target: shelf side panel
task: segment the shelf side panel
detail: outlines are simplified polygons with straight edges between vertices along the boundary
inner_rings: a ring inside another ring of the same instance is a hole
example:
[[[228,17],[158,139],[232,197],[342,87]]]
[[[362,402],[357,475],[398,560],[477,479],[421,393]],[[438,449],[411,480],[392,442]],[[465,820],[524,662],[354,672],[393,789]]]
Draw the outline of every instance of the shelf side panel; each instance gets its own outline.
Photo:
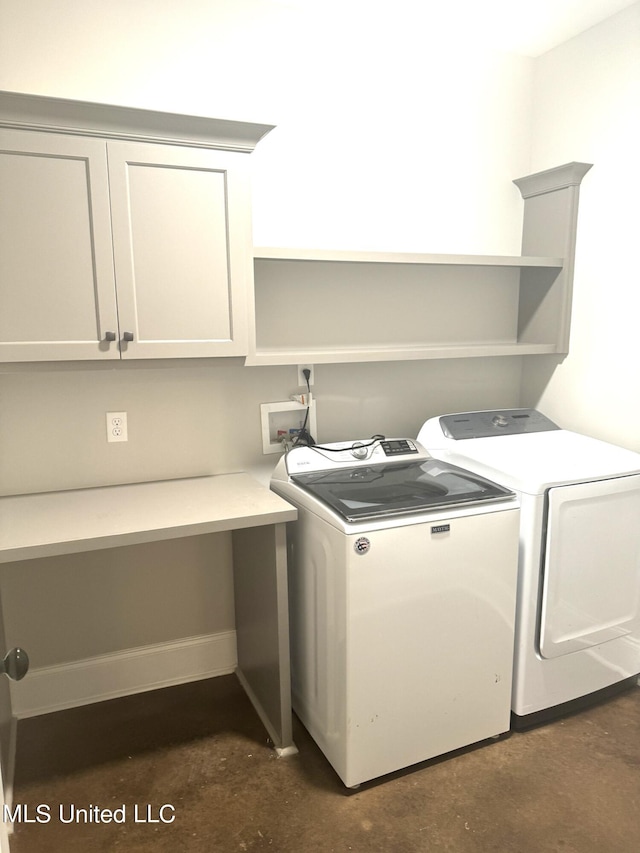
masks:
[[[518,341],[523,344],[546,344],[558,346],[558,340],[565,339],[563,333],[566,292],[564,286],[562,271],[534,269],[523,269],[521,273],[521,284],[518,317]]]
[[[542,255],[561,255],[564,259],[563,268],[553,280],[543,275],[523,268],[521,282],[521,306],[519,320],[519,341],[555,341],[558,353],[568,353],[569,347],[579,194],[581,180],[592,166],[582,163],[570,163],[563,166],[523,178],[515,181],[525,199],[522,248],[523,254]]]

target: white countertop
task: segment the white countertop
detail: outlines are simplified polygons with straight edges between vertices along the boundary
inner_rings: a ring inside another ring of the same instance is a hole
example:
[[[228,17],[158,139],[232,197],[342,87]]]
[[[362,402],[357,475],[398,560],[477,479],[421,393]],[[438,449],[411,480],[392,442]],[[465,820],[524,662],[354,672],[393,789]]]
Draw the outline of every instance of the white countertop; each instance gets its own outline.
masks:
[[[247,473],[236,473],[183,479],[6,497],[0,498],[0,563],[64,554],[292,521],[297,517],[297,510]]]

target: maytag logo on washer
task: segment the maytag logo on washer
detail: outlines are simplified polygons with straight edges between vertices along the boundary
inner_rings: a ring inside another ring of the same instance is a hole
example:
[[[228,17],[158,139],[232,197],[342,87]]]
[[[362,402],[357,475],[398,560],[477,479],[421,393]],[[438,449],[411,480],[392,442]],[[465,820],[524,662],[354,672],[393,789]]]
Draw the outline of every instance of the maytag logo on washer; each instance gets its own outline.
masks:
[[[369,539],[365,537],[359,537],[354,544],[354,549],[356,553],[362,555],[366,554],[369,550],[371,544]]]

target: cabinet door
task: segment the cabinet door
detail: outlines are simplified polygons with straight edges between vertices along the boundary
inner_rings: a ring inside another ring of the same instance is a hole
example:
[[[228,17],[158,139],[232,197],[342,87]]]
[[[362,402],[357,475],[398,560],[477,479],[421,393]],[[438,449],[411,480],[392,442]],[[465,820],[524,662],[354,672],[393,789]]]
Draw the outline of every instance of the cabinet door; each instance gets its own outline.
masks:
[[[12,713],[11,694],[7,675],[1,674],[0,679],[0,853],[9,853],[9,833],[11,829],[11,821],[10,816],[13,803],[13,781],[14,759],[16,728]],[[0,597],[0,660],[4,659],[7,650],[5,635],[2,602]],[[5,805],[10,809],[9,815],[5,810]]]
[[[115,265],[123,358],[193,357],[246,354],[246,320],[247,289],[252,281],[248,183],[239,159],[247,155],[169,145],[116,142],[108,142],[108,153]]]
[[[57,134],[0,130],[0,361],[22,361],[119,358],[118,337],[105,148],[104,141]]]

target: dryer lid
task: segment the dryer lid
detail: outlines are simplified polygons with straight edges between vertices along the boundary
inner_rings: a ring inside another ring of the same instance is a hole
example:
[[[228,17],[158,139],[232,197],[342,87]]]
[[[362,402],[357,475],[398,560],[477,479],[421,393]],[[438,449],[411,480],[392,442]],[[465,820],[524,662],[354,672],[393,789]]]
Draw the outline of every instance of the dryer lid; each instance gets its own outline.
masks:
[[[622,447],[571,431],[558,428],[518,433],[499,433],[483,437],[469,437],[463,440],[452,438],[444,434],[440,417],[428,420],[419,431],[418,442],[432,452],[491,479],[495,479],[512,489],[530,494],[543,494],[548,488],[558,485],[619,477],[640,472],[640,454]]]
[[[450,463],[433,458],[344,468],[337,466],[331,469],[300,474],[292,474],[290,478],[293,483],[336,511],[344,519],[351,522],[377,518],[420,513],[429,510],[507,500],[515,497],[513,492],[485,478]]]
[[[522,408],[480,411],[440,416],[440,425],[445,436],[455,440],[460,440],[509,435],[517,435],[558,430],[558,426],[543,414],[533,409]]]
[[[437,451],[456,463],[469,468],[489,478],[494,477],[510,488],[530,494],[543,494],[548,488],[559,485],[596,480],[610,479],[640,472],[640,454],[605,442],[565,430],[550,432],[505,436],[499,441],[493,438],[472,439],[462,443],[448,444],[446,449]]]

